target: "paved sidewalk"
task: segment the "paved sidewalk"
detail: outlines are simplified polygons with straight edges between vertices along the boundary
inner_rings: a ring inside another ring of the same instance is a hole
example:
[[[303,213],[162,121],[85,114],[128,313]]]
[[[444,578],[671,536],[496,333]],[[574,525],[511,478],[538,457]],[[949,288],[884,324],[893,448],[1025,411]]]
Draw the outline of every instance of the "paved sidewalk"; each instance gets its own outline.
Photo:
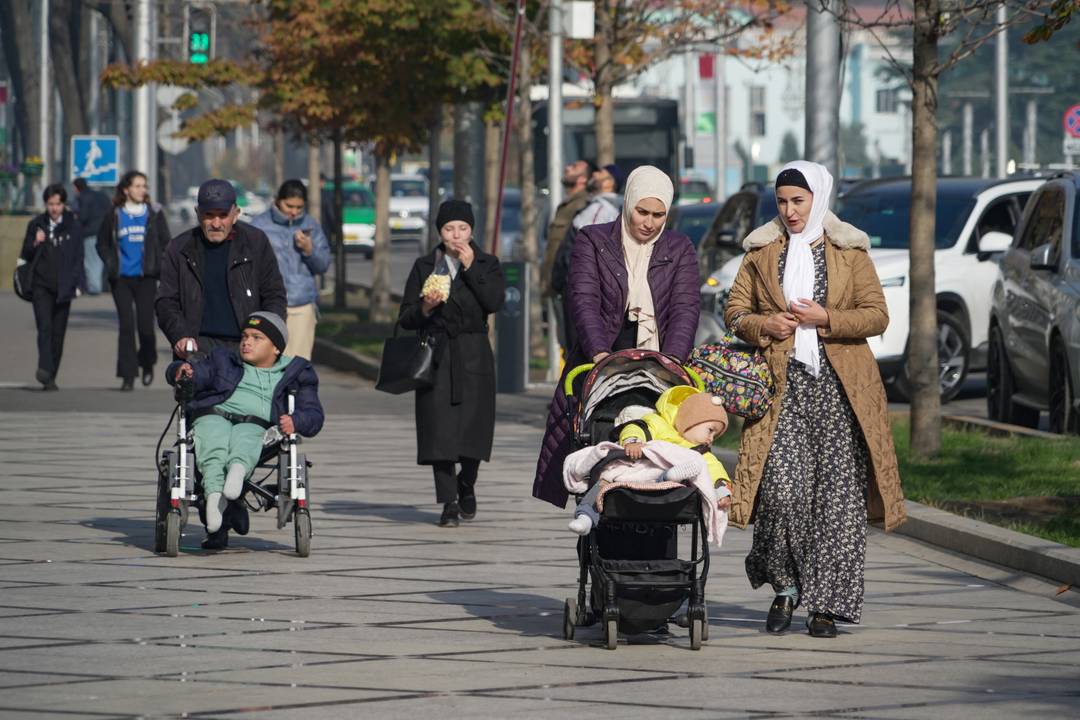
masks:
[[[150,553],[154,490],[153,447],[172,407],[165,389],[116,393],[111,377],[67,371],[59,393],[0,388],[0,485],[7,507],[0,530],[0,718],[178,716],[216,717],[476,717],[687,717],[1000,718],[1074,716],[1080,694],[1080,613],[1077,594],[908,540],[870,533],[865,622],[830,641],[814,641],[802,632],[802,613],[788,636],[772,637],[761,630],[771,595],[750,590],[741,568],[751,534],[732,530],[714,559],[708,586],[711,638],[700,652],[690,652],[685,631],[622,640],[614,653],[602,648],[599,627],[579,629],[576,642],[561,640],[561,600],[574,592],[577,565],[566,513],[528,498],[539,430],[513,414],[500,417],[493,462],[482,468],[478,519],[455,530],[438,529],[430,475],[415,465],[411,399],[376,394],[367,384],[332,372],[321,373],[329,414],[325,432],[304,446],[314,464],[312,557],[295,557],[290,530],[277,531],[269,515],[252,517],[252,533],[217,555],[197,550],[201,532],[190,526],[180,558],[168,559]],[[87,320],[87,335],[73,343],[90,363],[104,364],[114,337]],[[0,364],[0,382],[19,382],[7,362]],[[17,330],[5,353],[29,338]]]

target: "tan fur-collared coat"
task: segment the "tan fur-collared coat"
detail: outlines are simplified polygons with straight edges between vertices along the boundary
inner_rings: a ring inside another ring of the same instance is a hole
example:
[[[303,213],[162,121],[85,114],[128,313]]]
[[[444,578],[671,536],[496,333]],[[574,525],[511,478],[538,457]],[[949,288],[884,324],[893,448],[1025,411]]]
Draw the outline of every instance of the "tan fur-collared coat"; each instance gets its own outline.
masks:
[[[865,438],[871,461],[868,482],[868,516],[871,522],[883,522],[887,532],[907,519],[896,457],[888,419],[886,398],[878,367],[865,338],[882,334],[888,323],[887,308],[876,271],[867,252],[870,238],[853,226],[842,222],[830,212],[824,222],[828,287],[825,306],[829,316],[829,328],[818,328],[827,356],[841,382]],[[758,420],[747,423],[743,430],[739,460],[734,479],[731,522],[744,528],[752,519],[758,489],[777,425],[786,384],[789,354],[794,344],[794,336],[779,341],[761,332],[767,316],[787,310],[778,269],[780,254],[786,251],[787,235],[781,220],[777,218],[749,234],[742,244],[747,252],[734,283],[724,315],[729,327],[740,314],[737,335],[762,349],[775,379],[777,394],[767,414]]]

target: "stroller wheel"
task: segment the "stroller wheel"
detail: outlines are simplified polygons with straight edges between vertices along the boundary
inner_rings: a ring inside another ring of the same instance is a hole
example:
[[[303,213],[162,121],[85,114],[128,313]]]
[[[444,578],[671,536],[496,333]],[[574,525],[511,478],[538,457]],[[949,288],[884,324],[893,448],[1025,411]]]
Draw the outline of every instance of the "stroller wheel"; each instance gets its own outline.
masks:
[[[564,605],[563,630],[563,636],[565,640],[573,640],[574,638],[578,611],[576,599],[570,598],[566,598]]]
[[[690,632],[690,646],[692,650],[700,650],[702,643],[704,629],[703,631],[704,624],[702,620],[698,618],[691,619]]]
[[[610,650],[615,650],[617,646],[618,621],[615,619],[610,619],[606,621],[606,648]]]

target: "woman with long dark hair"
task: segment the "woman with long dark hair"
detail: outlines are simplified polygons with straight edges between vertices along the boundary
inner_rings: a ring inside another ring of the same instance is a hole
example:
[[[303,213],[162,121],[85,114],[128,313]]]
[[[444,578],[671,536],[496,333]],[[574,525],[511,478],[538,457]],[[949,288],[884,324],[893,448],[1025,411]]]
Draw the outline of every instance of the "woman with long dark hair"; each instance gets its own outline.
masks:
[[[118,315],[119,324],[117,376],[122,379],[121,390],[132,391],[137,373],[141,369],[143,386],[151,385],[153,378],[153,368],[157,357],[154,322],[154,303],[162,256],[171,237],[162,208],[152,203],[148,193],[146,175],[134,169],[124,174],[116,187],[112,211],[106,215],[98,234],[97,249],[106,269]],[[138,347],[136,351],[136,331],[138,336]]]

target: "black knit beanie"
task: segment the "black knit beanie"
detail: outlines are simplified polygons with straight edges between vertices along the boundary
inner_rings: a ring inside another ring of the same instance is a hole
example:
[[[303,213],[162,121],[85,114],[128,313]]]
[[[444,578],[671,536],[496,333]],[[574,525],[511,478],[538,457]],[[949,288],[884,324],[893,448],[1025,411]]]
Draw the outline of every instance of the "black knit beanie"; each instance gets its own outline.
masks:
[[[443,202],[439,208],[436,220],[436,228],[440,231],[443,226],[449,222],[454,221],[462,221],[468,224],[470,228],[474,228],[475,224],[472,207],[470,203],[459,200],[452,199]]]
[[[267,336],[272,343],[280,352],[284,352],[288,339],[288,331],[285,321],[275,313],[267,311],[257,311],[248,316],[244,325],[258,330]]]
[[[775,183],[775,188],[787,186],[792,186],[801,188],[811,192],[812,191],[804,175],[800,171],[790,168],[781,172],[777,177]]]

